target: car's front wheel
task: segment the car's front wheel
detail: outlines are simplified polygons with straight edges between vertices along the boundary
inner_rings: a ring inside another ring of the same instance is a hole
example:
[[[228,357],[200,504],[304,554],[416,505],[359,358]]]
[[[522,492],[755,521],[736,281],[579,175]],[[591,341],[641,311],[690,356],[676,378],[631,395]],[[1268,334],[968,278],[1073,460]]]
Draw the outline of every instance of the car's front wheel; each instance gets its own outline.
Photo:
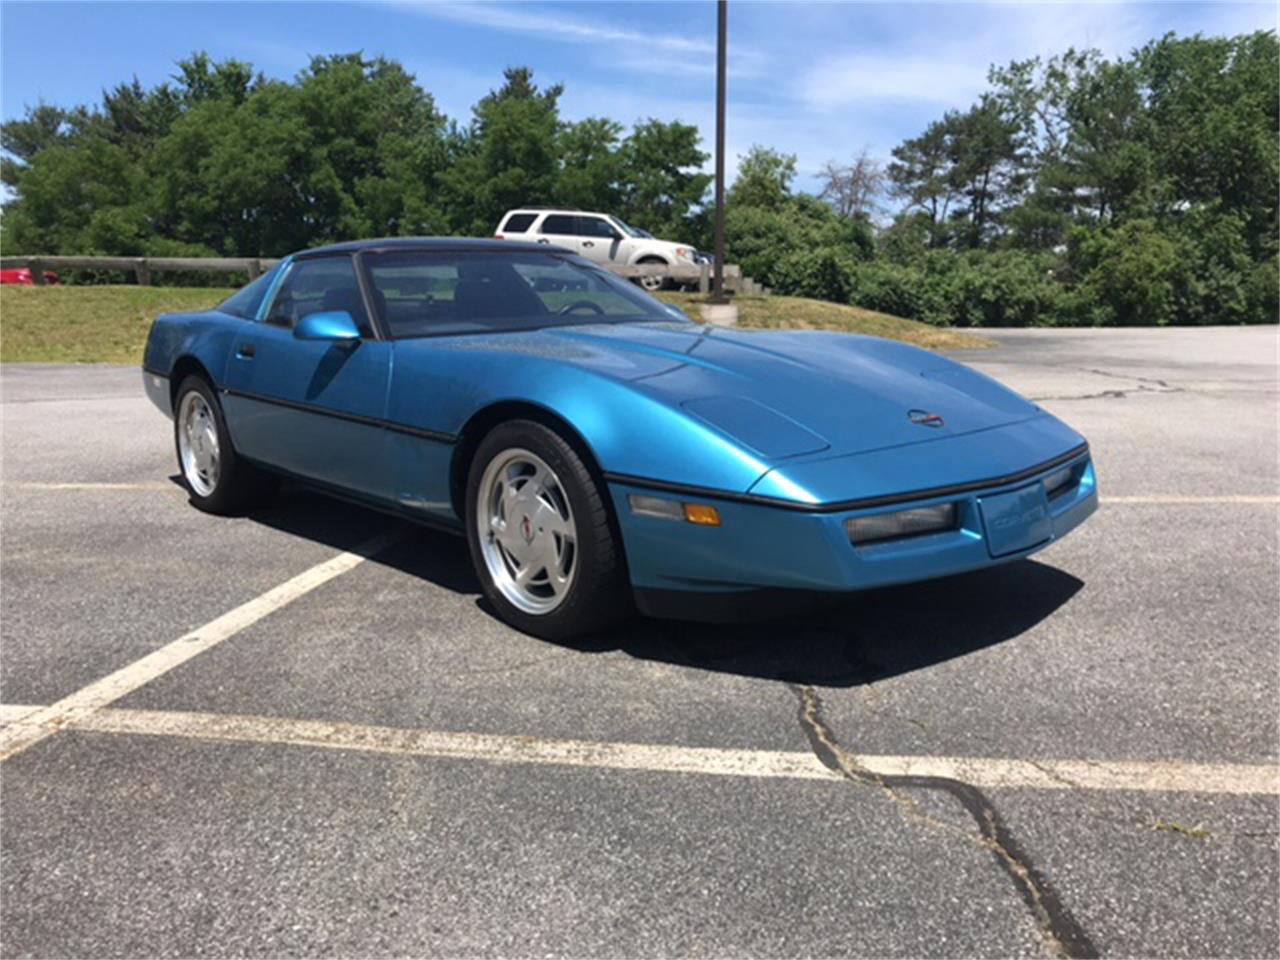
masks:
[[[212,386],[202,376],[190,375],[180,385],[176,396],[174,422],[175,444],[180,472],[189,491],[192,504],[204,511],[216,514],[232,514],[240,511],[256,498],[265,495],[275,486],[273,480],[239,458],[233,448],[221,409]]]
[[[526,633],[551,639],[565,639],[597,630],[624,615],[629,607],[620,548],[612,532],[608,506],[582,459],[560,435],[540,423],[520,420],[498,426],[481,441],[470,467],[466,497],[467,531],[472,558],[485,596],[504,620]]]

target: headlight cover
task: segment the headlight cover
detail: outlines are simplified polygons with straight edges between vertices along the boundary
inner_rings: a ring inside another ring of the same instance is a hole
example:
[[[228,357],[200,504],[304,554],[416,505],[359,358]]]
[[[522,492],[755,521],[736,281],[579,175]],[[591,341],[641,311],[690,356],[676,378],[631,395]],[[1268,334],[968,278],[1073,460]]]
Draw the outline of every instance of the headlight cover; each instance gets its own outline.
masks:
[[[941,531],[955,528],[957,515],[955,502],[853,518],[846,521],[846,530],[850,540],[855,545],[863,545]]]
[[[1076,471],[1074,465],[1062,469],[1051,474],[1044,478],[1043,483],[1046,495],[1050,500],[1069,491],[1076,481]]]

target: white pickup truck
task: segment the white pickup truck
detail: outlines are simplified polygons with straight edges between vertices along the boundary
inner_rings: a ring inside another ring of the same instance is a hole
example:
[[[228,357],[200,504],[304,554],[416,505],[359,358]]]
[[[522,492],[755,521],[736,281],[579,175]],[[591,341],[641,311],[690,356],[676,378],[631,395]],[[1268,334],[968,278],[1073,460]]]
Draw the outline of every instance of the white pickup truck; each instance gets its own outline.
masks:
[[[495,233],[495,238],[547,243],[572,250],[595,262],[622,264],[698,264],[699,252],[691,246],[657,239],[645,231],[630,226],[615,216],[587,211],[538,207],[527,207],[509,211],[502,219]],[[659,290],[671,284],[667,277],[641,277],[638,282],[647,290]]]

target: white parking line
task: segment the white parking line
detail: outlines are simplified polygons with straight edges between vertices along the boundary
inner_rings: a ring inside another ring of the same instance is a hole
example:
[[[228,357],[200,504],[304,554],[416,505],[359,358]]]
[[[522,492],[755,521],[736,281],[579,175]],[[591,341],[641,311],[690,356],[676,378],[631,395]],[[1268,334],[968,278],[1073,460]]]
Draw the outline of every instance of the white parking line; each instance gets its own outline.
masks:
[[[173,483],[151,482],[128,483],[86,482],[5,482],[3,488],[42,491],[169,491],[186,493],[185,488]]]
[[[1175,505],[1210,504],[1280,504],[1280,495],[1147,495],[1145,496],[1103,496],[1099,498],[1101,504],[1171,504]]]
[[[28,715],[42,709],[42,706],[28,705],[0,704],[0,725],[14,723],[24,718]]]
[[[106,709],[71,720],[74,729],[106,734],[155,736],[248,744],[282,745],[345,751],[531,765],[546,765],[717,776],[836,781],[842,774],[827,768],[810,752],[705,748],[431,731],[280,718],[184,712]],[[1055,790],[1138,791],[1246,795],[1280,795],[1280,765],[1182,763],[1170,761],[1019,760],[1002,758],[856,755],[858,768],[880,776],[910,775],[955,778],[976,786]],[[31,721],[18,713],[31,707],[0,707],[0,718],[12,712],[19,727]]]
[[[272,613],[358,565],[399,538],[400,534],[394,531],[376,536],[350,552],[340,554],[307,570],[282,584],[111,674],[48,706],[43,707],[0,730],[0,761],[4,761],[52,735],[68,724],[83,720],[91,714],[220,643]]]

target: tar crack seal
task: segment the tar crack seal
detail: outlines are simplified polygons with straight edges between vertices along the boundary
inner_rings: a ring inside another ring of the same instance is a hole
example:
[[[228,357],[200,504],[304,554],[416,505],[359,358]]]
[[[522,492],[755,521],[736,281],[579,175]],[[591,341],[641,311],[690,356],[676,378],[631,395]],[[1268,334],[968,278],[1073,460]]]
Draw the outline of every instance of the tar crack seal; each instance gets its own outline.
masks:
[[[998,811],[981,790],[960,780],[936,776],[880,775],[860,765],[855,757],[838,742],[822,717],[820,699],[811,687],[787,683],[799,701],[799,720],[817,758],[826,766],[853,781],[878,787],[890,799],[901,807],[905,816],[927,825],[959,836],[988,850],[1012,881],[1031,913],[1046,947],[1054,956],[1073,960],[1100,957],[1098,950],[1061,901],[1049,883],[1031,864],[1000,817]],[[943,791],[958,800],[974,821],[978,831],[974,834],[924,813],[911,798],[900,792],[905,788]]]

